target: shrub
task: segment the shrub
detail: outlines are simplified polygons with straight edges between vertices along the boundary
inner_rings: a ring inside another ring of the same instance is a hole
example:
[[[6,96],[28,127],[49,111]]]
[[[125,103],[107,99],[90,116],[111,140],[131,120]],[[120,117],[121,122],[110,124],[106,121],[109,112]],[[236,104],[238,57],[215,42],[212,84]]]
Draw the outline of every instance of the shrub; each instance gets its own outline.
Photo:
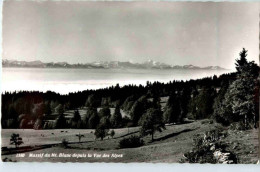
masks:
[[[122,139],[119,143],[120,148],[130,148],[139,147],[143,145],[144,143],[142,139],[138,136],[130,136],[132,137]]]
[[[213,124],[214,122],[215,121],[211,119],[209,122],[209,124]]]
[[[205,120],[201,121],[201,124],[208,124],[209,122],[208,118],[207,120]]]
[[[213,129],[215,130],[211,130],[207,132],[204,134],[204,139],[203,137],[204,142],[213,143],[211,142],[216,142],[227,136],[227,133],[223,131],[222,131],[219,129]]]
[[[110,133],[111,137],[113,138],[115,134],[115,131],[113,129]]]
[[[94,136],[95,134],[96,138],[100,138],[102,140],[108,135],[109,129],[108,129],[103,125],[99,125],[96,129],[94,133]]]
[[[230,125],[229,129],[234,130],[246,130],[244,123],[241,121],[239,122],[235,122]]]
[[[66,148],[70,147],[68,145],[69,142],[65,139],[63,139],[61,145],[62,143],[62,147]]]
[[[235,154],[226,150],[227,146],[226,144],[222,142],[222,137],[226,137],[226,133],[218,129],[216,129],[205,133],[204,136],[198,135],[195,136],[193,140],[193,146],[194,146],[192,150],[184,154],[185,159],[182,159],[181,162],[198,163],[237,163],[237,159],[235,155]]]
[[[209,149],[209,147],[202,147],[196,151],[191,151],[184,154],[185,157],[189,163],[217,163],[216,158],[215,160],[212,153]]]

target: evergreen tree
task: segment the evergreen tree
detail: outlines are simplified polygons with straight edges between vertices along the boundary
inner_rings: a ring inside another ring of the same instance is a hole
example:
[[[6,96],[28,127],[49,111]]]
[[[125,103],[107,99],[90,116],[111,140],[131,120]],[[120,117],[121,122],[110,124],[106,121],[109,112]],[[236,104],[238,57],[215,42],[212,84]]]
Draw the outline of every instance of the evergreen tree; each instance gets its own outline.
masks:
[[[110,119],[111,113],[110,108],[107,106],[103,107],[99,112],[99,114],[100,118],[105,117],[109,117]]]
[[[90,108],[88,111],[86,116],[88,117],[85,118],[85,122],[87,126],[87,128],[91,128],[92,129],[96,128],[99,123],[100,119],[98,115],[97,110],[96,108]]]
[[[229,106],[231,106],[232,112],[235,116],[236,117],[235,119],[241,120],[243,119],[245,129],[249,127],[249,123],[251,123],[255,124],[256,115],[254,99],[254,92],[256,85],[256,78],[253,78],[252,74],[251,74],[247,71],[241,71],[241,72],[238,76],[237,80],[234,81],[230,86],[228,91],[226,95],[227,103],[229,103]]]
[[[126,98],[122,106],[122,109],[127,112],[128,112],[132,109],[131,108],[135,102],[135,99],[133,95],[131,96]]]
[[[131,109],[130,113],[131,119],[134,125],[137,125],[139,120],[145,112],[146,111],[148,106],[147,107],[148,102],[147,104],[147,100],[146,96],[143,96],[139,98],[134,104]]]
[[[108,129],[111,127],[110,118],[108,116],[104,116],[100,118],[99,126],[100,125],[101,125],[106,128]]]
[[[165,123],[167,123],[180,122],[181,120],[181,111],[180,100],[177,94],[176,93],[172,93],[169,97],[169,98],[166,105],[165,110],[163,114],[163,118]]]
[[[66,117],[65,119],[64,114],[60,114],[56,120],[55,123],[55,129],[63,129],[67,127]]]
[[[247,54],[248,51],[243,48],[243,50],[241,51],[239,55],[240,55],[240,58],[238,59],[236,59],[236,64],[235,62],[237,72],[240,74],[244,69],[244,68],[248,63],[247,58],[246,60]]]
[[[56,107],[55,108],[55,112],[59,114],[60,115],[64,113],[64,106],[61,104],[60,104]]]
[[[110,133],[111,137],[113,138],[115,134],[115,131],[113,129]]]
[[[74,128],[80,128],[81,122],[81,118],[80,114],[78,110],[76,110],[75,109],[74,114],[71,120],[71,127]]]
[[[96,95],[94,94],[90,94],[92,95],[89,95],[86,101],[85,106],[88,107],[94,107],[92,108],[96,107],[94,108],[98,107],[98,100]]]
[[[196,115],[198,107],[197,106],[197,97],[199,93],[197,89],[198,88],[193,88],[191,94],[191,98],[188,105],[188,110],[189,118],[196,119]]]
[[[99,124],[95,131],[94,136],[95,134],[96,138],[100,138],[102,141],[104,138],[105,137],[108,135],[109,130],[110,129],[106,128],[106,126],[101,124],[100,126]]]
[[[8,117],[9,121],[8,119],[7,127],[10,128],[17,128],[19,125],[18,118],[18,114],[13,105],[11,105],[13,104],[9,105],[8,110],[8,114],[7,112]],[[3,113],[2,115],[4,115]]]
[[[161,109],[160,98],[158,94],[154,94],[152,103],[152,107],[156,109]]]
[[[221,123],[225,125],[229,125],[232,121],[232,114],[231,107],[229,106],[224,106],[229,104],[226,102],[225,95],[228,89],[229,85],[227,83],[223,82],[221,85],[221,89],[219,91],[217,96],[214,101],[213,107],[214,111],[213,112],[213,116],[217,122]]]
[[[103,97],[101,101],[101,105],[102,107],[106,107],[110,105],[111,103],[111,97]]]
[[[48,102],[50,101],[47,101],[43,104],[45,105],[44,110],[44,114],[49,115],[51,115],[52,112],[50,103]]]
[[[117,105],[115,109],[114,115],[111,117],[111,123],[113,127],[118,128],[116,127],[121,127],[122,125],[122,116],[120,111],[120,107]]]
[[[146,113],[142,116],[139,122],[141,127],[140,132],[143,136],[150,134],[152,138],[152,142],[154,139],[154,133],[157,131],[161,132],[163,128],[164,130],[165,128],[165,126],[163,122],[162,113],[160,110],[152,108],[149,108]]]
[[[256,126],[256,116],[257,116],[255,99],[254,98],[255,94],[254,94],[257,87],[257,79],[259,68],[254,62],[248,62],[246,58],[247,52],[244,48],[240,54],[240,59],[236,59],[237,78],[232,83],[229,87],[225,95],[225,99],[219,108],[219,116],[229,115],[225,118],[231,122],[236,121],[243,121],[245,129],[249,128],[251,124]]]
[[[189,87],[185,87],[182,92],[180,99],[181,113],[181,120],[183,120],[183,118],[187,117],[189,106],[189,102],[191,98],[191,91]]]
[[[213,105],[214,101],[215,93],[214,89],[205,87],[203,87],[198,96],[196,98],[196,105],[197,109],[196,114],[196,119],[203,119],[209,117],[213,112]]]

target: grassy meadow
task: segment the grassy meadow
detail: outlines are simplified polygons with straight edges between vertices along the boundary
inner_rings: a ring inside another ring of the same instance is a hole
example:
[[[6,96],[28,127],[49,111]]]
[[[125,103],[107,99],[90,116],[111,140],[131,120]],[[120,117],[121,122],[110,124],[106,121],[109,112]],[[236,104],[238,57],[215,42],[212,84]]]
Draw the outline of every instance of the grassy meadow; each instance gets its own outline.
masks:
[[[116,129],[114,129],[116,135],[112,138],[109,136],[105,137],[103,141],[99,139],[95,141],[94,130],[88,129],[72,129],[42,130],[2,129],[2,147],[6,147],[10,148],[15,146],[9,144],[9,140],[12,133],[18,133],[23,139],[24,144],[21,146],[36,146],[54,144],[50,147],[31,151],[29,150],[25,152],[25,158],[17,157],[17,154],[10,154],[2,155],[2,160],[9,161],[24,161],[28,162],[32,161],[65,162],[154,162],[179,163],[183,157],[184,153],[190,151],[193,146],[193,139],[195,135],[204,133],[213,129],[220,128],[222,127],[216,123],[210,123],[209,120],[198,120],[191,123],[176,125],[167,125],[165,131],[164,129],[161,133],[156,131],[153,143],[150,136],[143,137],[144,142],[144,146],[133,148],[119,149],[119,141],[124,138],[133,135],[139,135],[139,127]],[[251,130],[234,132],[224,128],[229,133],[227,137],[224,141],[229,144],[229,149],[235,151],[236,154],[240,163],[257,163],[258,145],[258,130],[255,129]],[[107,154],[115,157],[80,157],[76,158],[66,157],[66,154],[91,154],[102,155]],[[41,158],[29,157],[30,153],[38,154],[42,153],[46,154],[49,153],[64,154],[64,157],[45,157]],[[63,147],[61,143],[64,138],[68,141],[68,148]],[[84,136],[79,143],[76,135],[80,133]]]

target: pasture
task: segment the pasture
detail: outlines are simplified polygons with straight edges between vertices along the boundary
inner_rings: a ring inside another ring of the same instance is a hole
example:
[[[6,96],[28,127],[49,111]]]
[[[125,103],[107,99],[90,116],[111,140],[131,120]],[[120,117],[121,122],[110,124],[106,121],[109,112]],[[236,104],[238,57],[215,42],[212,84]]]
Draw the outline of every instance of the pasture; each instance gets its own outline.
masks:
[[[197,134],[201,134],[212,129],[222,127],[216,123],[211,124],[206,120],[199,120],[191,123],[176,125],[167,125],[165,130],[161,133],[157,132],[154,137],[155,141],[151,142],[151,136],[142,137],[146,145],[136,148],[119,149],[119,142],[120,140],[131,135],[139,135],[139,127],[130,128],[114,129],[115,135],[113,139],[109,136],[102,141],[100,140],[95,140],[94,134],[94,130],[88,129],[83,129],[79,130],[75,129],[51,130],[36,130],[6,129],[2,130],[2,147],[15,147],[9,144],[10,135],[13,133],[19,133],[25,143],[22,146],[30,145],[28,146],[40,145],[57,144],[49,148],[25,152],[25,157],[23,158],[16,157],[16,154],[2,155],[2,159],[14,161],[28,161],[75,162],[164,162],[168,163],[171,162],[178,163],[183,157],[184,153],[191,150],[193,145],[193,137]],[[258,145],[258,130],[253,130],[233,132],[227,131],[231,134],[225,139],[231,149],[236,152],[241,163],[257,163]],[[52,153],[68,155],[69,154],[83,154],[110,155],[110,158],[106,157],[80,157],[76,158],[68,157],[33,158],[28,156],[31,153],[37,154],[44,153]],[[61,146],[62,139],[66,139],[69,143],[69,147],[65,148]],[[76,135],[80,133],[84,136],[79,144]],[[112,153],[114,155],[122,155],[122,157],[111,157]]]

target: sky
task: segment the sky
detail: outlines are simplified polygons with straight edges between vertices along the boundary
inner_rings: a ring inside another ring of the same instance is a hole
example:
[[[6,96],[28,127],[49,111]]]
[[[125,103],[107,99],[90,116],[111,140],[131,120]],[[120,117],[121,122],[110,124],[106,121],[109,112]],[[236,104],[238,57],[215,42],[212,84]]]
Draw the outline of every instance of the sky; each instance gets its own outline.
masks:
[[[248,59],[259,62],[259,5],[256,3],[235,3],[225,2],[221,3],[207,2],[107,2],[77,2],[67,1],[59,2],[5,1],[3,4],[3,22],[2,26],[3,32],[2,36],[3,40],[3,59],[11,59],[31,61],[36,60],[40,60],[44,62],[54,62],[85,63],[97,61],[127,61],[141,63],[149,59],[173,65],[185,65],[190,64],[198,66],[219,66],[230,69],[234,68],[234,62],[244,46],[248,51]]]

